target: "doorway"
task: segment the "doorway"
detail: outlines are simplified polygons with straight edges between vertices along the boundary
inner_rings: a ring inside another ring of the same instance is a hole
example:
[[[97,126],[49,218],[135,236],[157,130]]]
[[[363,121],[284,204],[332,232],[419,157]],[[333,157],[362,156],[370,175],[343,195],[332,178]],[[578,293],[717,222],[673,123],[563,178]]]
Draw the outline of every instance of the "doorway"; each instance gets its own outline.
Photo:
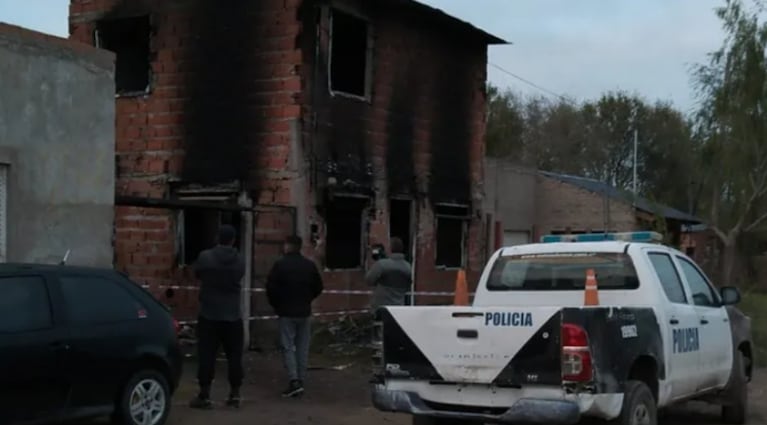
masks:
[[[408,261],[412,261],[412,252],[413,250],[411,245],[412,237],[412,201],[407,199],[391,199],[389,207],[389,238],[397,237],[401,239],[405,248],[405,256]]]

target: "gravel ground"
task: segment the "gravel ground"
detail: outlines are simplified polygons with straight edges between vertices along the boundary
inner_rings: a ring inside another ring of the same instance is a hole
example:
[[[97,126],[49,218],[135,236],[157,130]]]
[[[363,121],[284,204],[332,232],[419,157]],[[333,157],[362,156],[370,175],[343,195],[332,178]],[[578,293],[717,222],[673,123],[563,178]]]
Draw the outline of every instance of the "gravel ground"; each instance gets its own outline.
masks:
[[[248,383],[244,389],[244,401],[241,410],[226,409],[222,404],[227,394],[224,368],[219,373],[220,378],[215,387],[213,397],[218,403],[213,411],[193,411],[186,407],[188,400],[195,395],[196,387],[193,379],[194,367],[190,363],[187,367],[187,376],[180,388],[174,403],[174,409],[168,425],[253,425],[284,425],[303,424],[326,425],[366,424],[373,425],[400,425],[411,424],[406,415],[386,414],[377,411],[370,405],[367,387],[368,376],[363,366],[350,366],[342,370],[316,369],[310,372],[306,395],[300,399],[283,400],[278,396],[285,384],[281,363],[276,356],[250,355],[247,364]],[[665,425],[719,425],[719,408],[701,403],[690,403],[666,414],[661,423]],[[752,410],[749,424],[767,424],[767,393],[767,371],[761,370],[750,388]],[[333,359],[324,362],[332,365]]]

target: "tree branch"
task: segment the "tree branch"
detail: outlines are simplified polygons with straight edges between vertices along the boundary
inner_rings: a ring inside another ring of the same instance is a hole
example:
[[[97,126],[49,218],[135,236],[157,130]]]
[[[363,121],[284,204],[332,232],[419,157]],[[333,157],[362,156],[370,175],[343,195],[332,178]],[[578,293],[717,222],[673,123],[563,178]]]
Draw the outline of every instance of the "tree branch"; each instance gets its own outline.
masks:
[[[767,213],[765,213],[757,218],[757,219],[744,229],[744,232],[748,232],[752,231],[756,228],[765,220],[767,220]]]

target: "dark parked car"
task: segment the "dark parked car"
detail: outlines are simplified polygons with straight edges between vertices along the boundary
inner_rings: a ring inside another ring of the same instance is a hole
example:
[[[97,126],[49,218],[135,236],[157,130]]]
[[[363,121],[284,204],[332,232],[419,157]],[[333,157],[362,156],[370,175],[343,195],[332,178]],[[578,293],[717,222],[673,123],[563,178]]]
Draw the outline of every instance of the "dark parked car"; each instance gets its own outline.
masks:
[[[0,424],[7,425],[47,423],[53,421],[110,416],[117,423],[128,425],[162,425],[167,419],[171,406],[171,398],[178,384],[182,368],[182,357],[177,339],[177,324],[166,307],[138,285],[117,271],[64,266],[0,264]]]

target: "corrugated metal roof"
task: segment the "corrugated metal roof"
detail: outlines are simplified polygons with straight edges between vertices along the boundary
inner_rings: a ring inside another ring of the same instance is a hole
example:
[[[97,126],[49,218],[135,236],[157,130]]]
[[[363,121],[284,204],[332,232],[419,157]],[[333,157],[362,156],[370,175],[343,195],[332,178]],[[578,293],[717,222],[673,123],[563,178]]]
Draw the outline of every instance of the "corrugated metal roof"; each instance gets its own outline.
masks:
[[[477,33],[480,37],[484,39],[486,43],[491,45],[506,44],[512,44],[504,40],[481,29],[466,21],[464,21],[445,12],[440,9],[433,7],[416,0],[387,0],[386,3],[394,5],[399,5],[413,8],[415,10],[427,13],[436,20],[440,20],[448,24],[456,24],[464,27],[468,30]]]
[[[542,171],[538,171],[542,175],[599,194],[605,194],[612,199],[631,204],[633,200],[633,195],[600,181],[594,179],[550,172]],[[643,197],[637,197],[636,202],[636,208],[649,213],[661,215],[667,219],[677,220],[689,224],[696,224],[704,222],[701,219],[671,207],[664,205],[655,203]]]

